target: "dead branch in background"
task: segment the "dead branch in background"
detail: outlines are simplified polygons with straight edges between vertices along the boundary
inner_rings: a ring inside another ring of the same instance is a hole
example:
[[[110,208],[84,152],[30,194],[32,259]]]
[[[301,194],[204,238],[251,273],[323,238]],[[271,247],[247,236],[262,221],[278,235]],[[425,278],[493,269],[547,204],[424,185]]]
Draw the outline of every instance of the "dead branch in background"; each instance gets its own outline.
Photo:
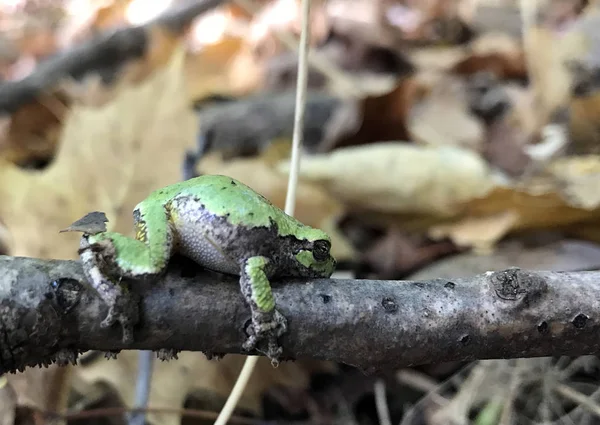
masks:
[[[88,73],[99,70],[116,67],[128,60],[142,57],[146,51],[149,43],[149,29],[154,26],[160,26],[174,33],[181,33],[197,16],[222,4],[223,0],[192,1],[177,8],[170,9],[155,19],[144,25],[117,29],[93,38],[88,41],[63,52],[38,64],[35,70],[29,75],[21,80],[4,82],[0,84],[0,113],[12,113],[20,106],[32,100],[39,94],[52,88],[62,80],[66,78],[79,78]]]
[[[274,283],[274,292],[278,306],[290,323],[289,332],[283,337],[284,355],[293,358],[311,357],[345,363],[369,371],[460,360],[596,354],[600,347],[600,272],[539,272],[510,269],[467,278],[441,279],[420,282],[331,279]],[[201,351],[209,355],[238,353],[245,338],[243,329],[250,316],[241,296],[237,277],[207,272],[185,259],[175,259],[164,277],[154,284],[138,284],[131,289],[141,300],[141,321],[135,331],[136,342],[127,347],[122,344],[120,328],[103,329],[99,326],[106,313],[106,307],[86,283],[79,262],[0,256],[0,325],[3,337],[0,347],[0,373],[54,361],[65,363],[75,360],[78,352],[89,350],[116,351],[123,349],[167,349]]]

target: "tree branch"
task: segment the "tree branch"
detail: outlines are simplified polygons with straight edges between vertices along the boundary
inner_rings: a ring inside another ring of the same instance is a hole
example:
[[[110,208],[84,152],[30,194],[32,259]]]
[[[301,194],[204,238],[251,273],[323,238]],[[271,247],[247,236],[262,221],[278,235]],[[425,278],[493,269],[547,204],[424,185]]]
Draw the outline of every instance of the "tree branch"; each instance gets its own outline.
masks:
[[[169,10],[154,20],[144,25],[113,30],[57,55],[39,64],[31,74],[21,80],[5,82],[0,85],[0,113],[12,113],[20,106],[33,100],[38,94],[51,88],[66,77],[79,78],[90,71],[113,68],[130,59],[141,57],[146,51],[149,40],[148,29],[154,25],[162,26],[176,33],[183,31],[188,24],[197,16],[221,4],[224,0],[202,0],[191,2],[173,10]]]
[[[459,360],[567,355],[573,356],[597,353],[600,345],[600,272],[538,272],[511,269],[462,279],[413,282],[331,279],[275,283],[274,292],[278,307],[288,319],[291,328],[282,340],[286,356],[293,358],[309,357],[336,361],[356,366],[366,371]],[[106,307],[85,282],[80,262],[0,256],[0,373],[55,360],[64,363],[72,360],[76,352],[93,349],[107,351],[126,349],[168,349],[202,351],[209,354],[238,353],[245,338],[243,330],[250,315],[241,295],[236,277],[211,273],[184,259],[174,259],[166,275],[156,284],[139,284],[132,287],[133,293],[141,297],[142,318],[135,334],[136,342],[126,348],[122,343],[120,329],[101,329],[100,324],[106,313]]]

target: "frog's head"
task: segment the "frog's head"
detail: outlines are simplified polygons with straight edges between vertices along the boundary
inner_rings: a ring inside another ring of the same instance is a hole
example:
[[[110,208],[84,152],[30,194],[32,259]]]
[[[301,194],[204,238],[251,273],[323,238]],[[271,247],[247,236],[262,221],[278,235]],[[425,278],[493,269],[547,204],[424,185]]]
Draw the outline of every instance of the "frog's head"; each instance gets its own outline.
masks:
[[[296,266],[302,276],[327,278],[331,276],[336,266],[336,261],[330,252],[331,246],[331,241],[328,235],[320,229],[306,227],[299,236],[304,242],[302,247],[295,255]]]

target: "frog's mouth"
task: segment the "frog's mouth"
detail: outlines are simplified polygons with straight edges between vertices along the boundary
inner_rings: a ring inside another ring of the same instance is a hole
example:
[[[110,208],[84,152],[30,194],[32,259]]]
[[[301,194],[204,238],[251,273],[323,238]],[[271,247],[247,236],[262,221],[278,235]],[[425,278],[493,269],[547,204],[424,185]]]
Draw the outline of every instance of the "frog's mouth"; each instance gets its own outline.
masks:
[[[328,260],[321,262],[316,262],[312,263],[309,269],[312,273],[311,272],[311,277],[316,278],[329,278],[333,273],[337,265],[336,261],[332,256]]]

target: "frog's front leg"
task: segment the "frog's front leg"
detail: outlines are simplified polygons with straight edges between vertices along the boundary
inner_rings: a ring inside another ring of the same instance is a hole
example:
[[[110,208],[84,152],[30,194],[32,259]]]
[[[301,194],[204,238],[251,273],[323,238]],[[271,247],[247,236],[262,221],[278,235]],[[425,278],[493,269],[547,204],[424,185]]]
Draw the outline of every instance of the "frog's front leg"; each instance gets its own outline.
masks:
[[[121,280],[125,278],[132,279],[153,278],[162,273],[167,265],[171,255],[173,238],[164,207],[152,212],[142,205],[134,212],[135,219],[136,239],[114,232],[104,232],[91,235],[85,233],[81,240],[79,252],[83,264],[86,277],[109,308],[108,314],[101,324],[102,327],[109,327],[117,323],[121,324],[123,335],[123,342],[128,343],[133,341],[133,328],[139,319],[138,303]]]
[[[275,307],[275,302],[268,276],[269,260],[261,255],[247,259],[243,265],[240,275],[240,281],[241,289],[246,301],[250,305],[252,314],[252,326],[250,335],[243,346],[244,350],[250,351],[254,349],[259,341],[266,340],[268,344],[266,355],[275,363],[283,351],[277,339],[287,331],[287,320]]]

